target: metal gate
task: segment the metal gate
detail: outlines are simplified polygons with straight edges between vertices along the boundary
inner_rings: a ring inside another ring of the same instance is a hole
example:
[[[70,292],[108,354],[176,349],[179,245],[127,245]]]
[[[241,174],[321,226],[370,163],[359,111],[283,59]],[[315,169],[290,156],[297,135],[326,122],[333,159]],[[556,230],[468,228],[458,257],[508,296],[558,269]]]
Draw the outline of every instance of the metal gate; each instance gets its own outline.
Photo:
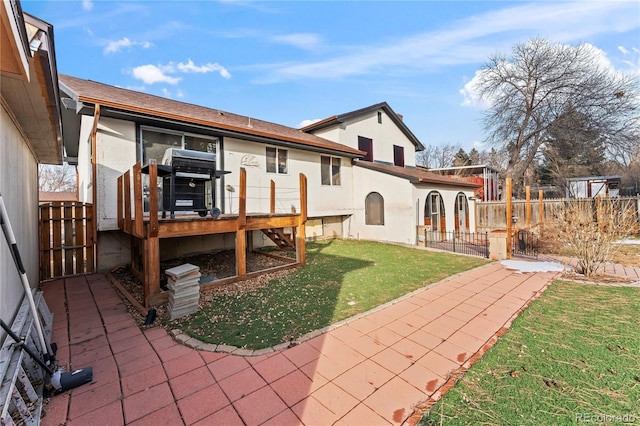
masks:
[[[423,236],[425,247],[431,248],[480,257],[489,258],[489,246],[488,233],[475,233],[457,232],[453,231],[449,232],[432,231],[424,230],[424,235],[418,237],[419,241]]]
[[[40,205],[40,280],[68,276],[86,274],[95,272],[95,249],[93,208],[92,204],[67,201],[69,202],[53,202]]]
[[[529,231],[525,230],[519,230],[514,233],[512,240],[512,256],[521,257],[538,258],[538,237],[533,233]]]

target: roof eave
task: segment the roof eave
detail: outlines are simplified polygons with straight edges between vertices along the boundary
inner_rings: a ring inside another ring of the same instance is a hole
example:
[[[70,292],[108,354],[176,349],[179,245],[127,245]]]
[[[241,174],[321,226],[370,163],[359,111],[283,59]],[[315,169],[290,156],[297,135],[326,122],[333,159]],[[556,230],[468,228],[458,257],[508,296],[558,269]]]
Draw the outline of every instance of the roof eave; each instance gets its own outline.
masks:
[[[298,149],[302,146],[311,151],[343,156],[349,158],[355,158],[362,157],[366,153],[346,146],[342,150],[309,142],[304,140],[280,135],[276,135],[265,132],[228,125],[221,123],[213,123],[209,121],[188,117],[177,116],[159,111],[152,111],[79,95],[70,90],[75,97],[75,102],[79,106],[78,111],[91,114],[93,110],[93,105],[99,104],[101,108],[101,115],[105,117],[112,115],[122,118],[138,119],[142,118],[160,123],[172,123],[176,125],[184,125],[199,129],[204,129],[218,133],[222,136],[231,137],[236,137],[257,142],[274,144]]]
[[[421,151],[425,149],[424,146],[413,133],[399,117],[397,113],[389,106],[387,102],[382,102],[353,111],[330,117],[304,127],[300,130],[310,133],[329,127],[343,123],[348,120],[382,108],[396,125],[414,145],[416,151]]]

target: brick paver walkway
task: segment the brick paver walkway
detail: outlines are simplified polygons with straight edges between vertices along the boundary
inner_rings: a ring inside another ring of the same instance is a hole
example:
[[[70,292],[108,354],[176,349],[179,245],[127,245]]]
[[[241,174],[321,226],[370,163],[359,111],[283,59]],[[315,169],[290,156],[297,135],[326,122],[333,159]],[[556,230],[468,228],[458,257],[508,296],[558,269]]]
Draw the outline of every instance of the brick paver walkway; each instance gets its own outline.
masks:
[[[453,385],[455,374],[465,370],[487,350],[506,329],[514,318],[557,277],[557,272],[521,273],[507,269],[499,263],[492,263],[423,289],[294,347],[265,355],[250,357],[194,350],[177,342],[161,327],[140,330],[105,276],[98,274],[55,281],[44,284],[45,299],[55,315],[53,341],[57,343],[59,363],[74,368],[93,367],[94,381],[53,398],[45,408],[44,425],[237,425],[379,425],[413,423],[420,417],[415,405],[436,398]]]

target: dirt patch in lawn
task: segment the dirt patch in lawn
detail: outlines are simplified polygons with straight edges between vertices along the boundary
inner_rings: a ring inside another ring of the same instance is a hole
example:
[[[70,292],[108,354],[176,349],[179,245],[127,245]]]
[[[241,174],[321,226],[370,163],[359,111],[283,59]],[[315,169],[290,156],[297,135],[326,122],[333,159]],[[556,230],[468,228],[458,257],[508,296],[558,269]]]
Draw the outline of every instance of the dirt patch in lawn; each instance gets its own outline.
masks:
[[[291,273],[294,269],[281,270],[272,272],[266,272],[271,268],[286,265],[292,263],[269,254],[254,252],[247,254],[246,266],[248,273],[265,271],[265,273],[243,281],[219,286],[202,291],[200,297],[200,306],[211,302],[219,294],[231,294],[240,295],[244,293],[267,285],[271,280],[283,277]],[[160,283],[162,289],[166,291],[167,279],[165,271],[176,266],[188,263],[200,267],[201,283],[235,276],[235,250],[226,250],[213,253],[201,254],[177,258],[161,262]],[[119,267],[111,272],[111,276],[121,284],[124,289],[140,303],[144,304],[143,284],[125,267]],[[141,313],[121,294],[123,300],[132,316],[139,325],[143,325],[146,317]],[[169,326],[170,320],[165,304],[156,307],[156,322]],[[290,253],[277,254],[283,257],[290,257]]]

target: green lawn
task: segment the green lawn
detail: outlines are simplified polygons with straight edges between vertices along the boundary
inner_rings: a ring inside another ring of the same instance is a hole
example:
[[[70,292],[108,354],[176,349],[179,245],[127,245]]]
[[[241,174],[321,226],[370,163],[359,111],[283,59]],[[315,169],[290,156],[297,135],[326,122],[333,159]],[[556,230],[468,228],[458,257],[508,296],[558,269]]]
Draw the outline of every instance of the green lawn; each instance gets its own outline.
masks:
[[[309,332],[366,311],[426,285],[452,275],[482,265],[488,261],[483,259],[429,251],[382,243],[347,240],[331,240],[307,244],[307,265],[294,271],[284,278],[272,281],[266,286],[247,292],[219,295],[197,313],[173,323],[172,327],[180,328],[192,336],[209,343],[225,344],[252,349],[260,349],[289,341]]]
[[[475,424],[508,425],[534,425],[601,423],[640,424],[640,289],[594,286],[557,281],[513,323],[511,328],[460,380],[422,419],[420,425],[464,425]]]

